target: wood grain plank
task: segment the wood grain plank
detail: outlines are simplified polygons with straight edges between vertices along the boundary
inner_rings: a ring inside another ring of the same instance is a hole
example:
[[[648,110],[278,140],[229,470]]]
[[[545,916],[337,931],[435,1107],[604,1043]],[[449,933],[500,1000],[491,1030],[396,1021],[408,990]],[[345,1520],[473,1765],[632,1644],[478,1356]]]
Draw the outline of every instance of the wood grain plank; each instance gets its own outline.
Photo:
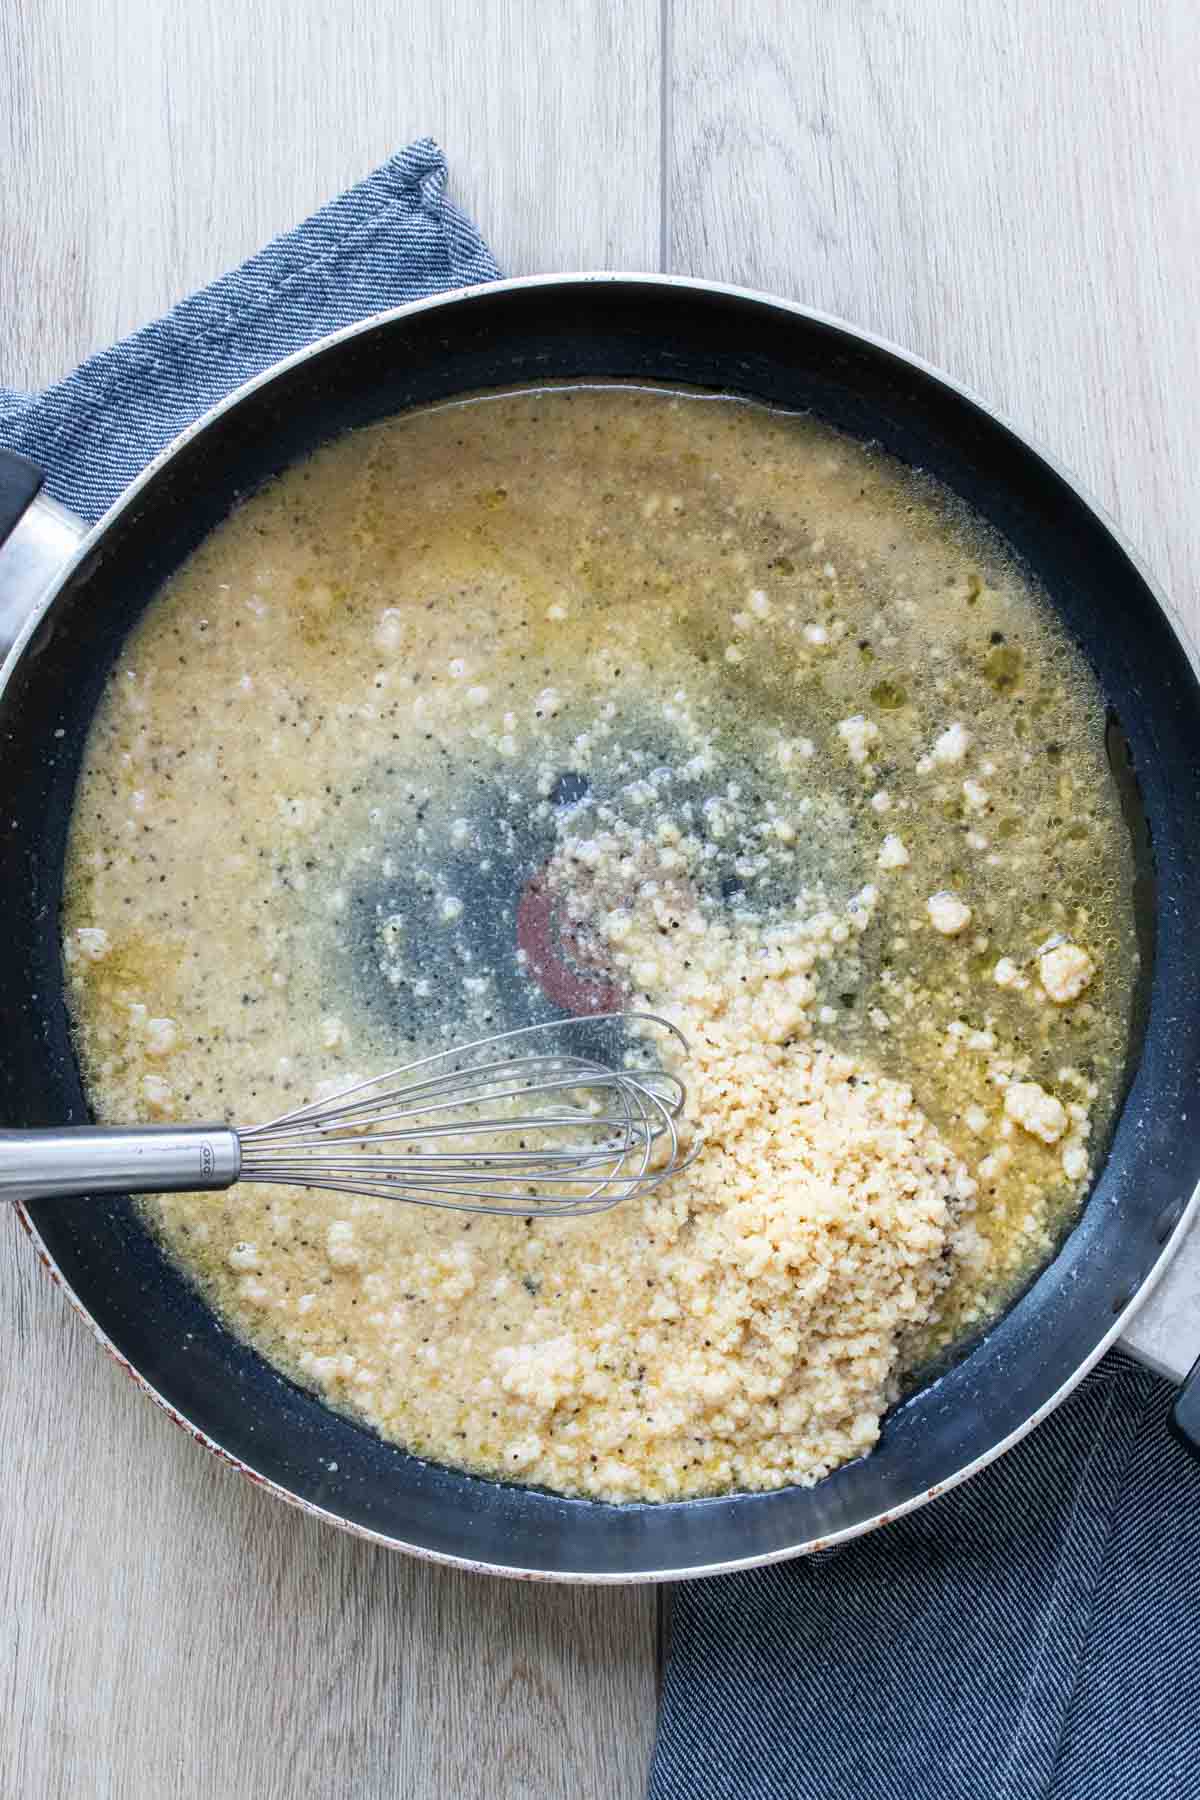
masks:
[[[655,1599],[651,1590],[566,1590],[482,1580],[412,1562],[317,1526],[218,1466],[154,1410],[106,1360],[42,1275],[14,1221],[0,1218],[0,1439],[7,1457],[0,1497],[0,1792],[39,1800],[282,1799],[296,1795],[455,1800],[486,1789],[499,1800],[631,1800],[642,1792],[654,1718]],[[656,264],[659,241],[658,0],[572,0],[550,9],[531,1],[345,0],[194,1],[182,7],[151,0],[17,0],[0,14],[0,288],[0,382],[35,386],[148,318],[257,247],[424,130],[446,146],[456,197],[478,217],[508,268]]]
[[[1195,178],[1200,92],[1200,11],[1188,0],[946,0],[932,8],[922,0],[817,0],[800,7],[778,0],[733,9],[722,0],[697,0],[674,15],[668,256],[673,270],[729,279],[789,295],[898,340],[977,389],[1074,467],[1137,542],[1199,625],[1194,574],[1200,549],[1200,493],[1191,477],[1200,453],[1200,190]]]
[[[398,9],[390,0],[258,0],[234,7],[210,0],[184,6],[149,0],[17,0],[0,9],[0,159],[11,174],[0,193],[0,383],[34,386],[157,314],[335,194],[413,137],[430,131],[447,151],[455,196],[478,219],[504,267],[515,273],[554,267],[656,267],[659,250],[659,0],[569,0],[548,8],[529,0],[420,0]]]

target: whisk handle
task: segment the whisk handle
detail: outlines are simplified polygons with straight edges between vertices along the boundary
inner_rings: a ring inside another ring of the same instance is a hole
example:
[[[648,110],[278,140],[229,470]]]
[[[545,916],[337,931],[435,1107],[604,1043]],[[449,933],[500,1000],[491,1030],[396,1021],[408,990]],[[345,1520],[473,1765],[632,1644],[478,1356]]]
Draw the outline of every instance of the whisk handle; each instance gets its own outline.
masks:
[[[145,1193],[225,1189],[237,1181],[241,1166],[241,1148],[237,1132],[224,1124],[207,1126],[81,1127],[0,1131],[0,1200],[29,1201],[109,1193]]]

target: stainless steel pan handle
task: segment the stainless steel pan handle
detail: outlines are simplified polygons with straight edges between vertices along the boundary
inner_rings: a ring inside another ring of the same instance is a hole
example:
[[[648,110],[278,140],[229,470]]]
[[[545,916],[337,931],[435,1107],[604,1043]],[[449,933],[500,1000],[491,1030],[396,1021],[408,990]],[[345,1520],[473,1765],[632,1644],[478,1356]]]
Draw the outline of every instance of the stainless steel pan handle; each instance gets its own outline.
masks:
[[[4,661],[31,616],[52,591],[88,529],[85,522],[42,491],[43,475],[35,464],[13,452],[0,449],[0,665]]]

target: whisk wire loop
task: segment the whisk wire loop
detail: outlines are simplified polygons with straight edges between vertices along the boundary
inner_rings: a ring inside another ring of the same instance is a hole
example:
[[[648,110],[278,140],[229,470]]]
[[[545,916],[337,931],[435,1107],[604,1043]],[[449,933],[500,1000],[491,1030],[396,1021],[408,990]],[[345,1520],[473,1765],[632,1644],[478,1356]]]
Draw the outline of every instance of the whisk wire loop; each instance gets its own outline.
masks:
[[[571,1216],[597,1212],[654,1189],[684,1166],[678,1123],[686,1107],[686,1087],[678,1075],[660,1067],[620,1066],[560,1045],[555,1038],[615,1021],[642,1040],[657,1028],[686,1044],[675,1025],[656,1014],[599,1014],[525,1027],[429,1055],[240,1133],[242,1148],[241,1180],[297,1185],[477,1213]]]

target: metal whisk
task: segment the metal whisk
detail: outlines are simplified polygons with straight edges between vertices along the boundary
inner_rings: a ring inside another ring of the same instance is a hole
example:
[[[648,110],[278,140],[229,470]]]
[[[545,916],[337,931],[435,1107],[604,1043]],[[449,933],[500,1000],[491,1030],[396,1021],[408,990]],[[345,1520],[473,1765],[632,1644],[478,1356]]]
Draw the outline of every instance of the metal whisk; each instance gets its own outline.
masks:
[[[0,1199],[27,1200],[88,1195],[225,1189],[240,1181],[281,1183],[480,1213],[567,1216],[596,1212],[654,1188],[685,1165],[677,1126],[687,1098],[682,1080],[659,1066],[631,1069],[562,1046],[572,1035],[618,1019],[642,1036],[655,1027],[688,1046],[676,1027],[654,1014],[597,1014],[520,1028],[430,1055],[255,1127],[154,1125],[0,1131]]]

